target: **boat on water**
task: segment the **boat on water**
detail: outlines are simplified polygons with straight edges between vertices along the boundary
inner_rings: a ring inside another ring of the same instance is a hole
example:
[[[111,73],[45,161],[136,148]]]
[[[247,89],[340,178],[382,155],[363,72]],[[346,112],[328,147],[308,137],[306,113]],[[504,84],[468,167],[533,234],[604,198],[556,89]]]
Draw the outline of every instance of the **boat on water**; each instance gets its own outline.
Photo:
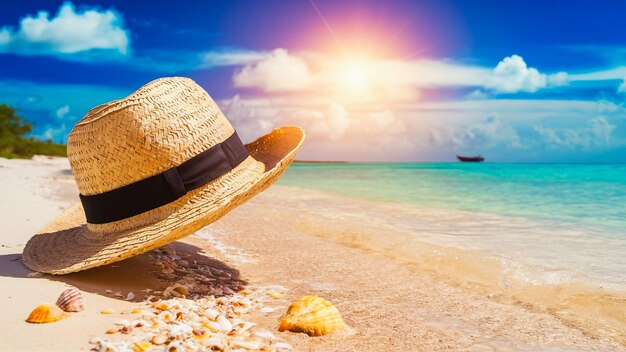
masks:
[[[482,162],[484,161],[484,157],[480,156],[481,155],[470,157],[457,155],[457,159],[462,162]]]

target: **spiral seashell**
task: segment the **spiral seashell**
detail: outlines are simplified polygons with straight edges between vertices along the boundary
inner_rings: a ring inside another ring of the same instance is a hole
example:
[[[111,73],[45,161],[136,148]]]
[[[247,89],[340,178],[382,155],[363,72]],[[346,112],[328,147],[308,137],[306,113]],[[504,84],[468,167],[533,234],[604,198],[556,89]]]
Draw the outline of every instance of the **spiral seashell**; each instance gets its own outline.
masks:
[[[81,293],[77,288],[71,287],[62,292],[55,304],[64,311],[67,312],[79,312],[84,310],[84,300]]]
[[[62,319],[67,315],[60,308],[55,305],[44,304],[35,308],[30,314],[26,321],[30,323],[45,323],[54,322]]]
[[[304,332],[311,336],[321,336],[333,331],[341,330],[345,329],[345,325],[339,312],[330,302],[320,297],[314,296],[303,296],[290,305],[285,315],[281,318],[279,331],[283,331],[287,330],[297,332]]]

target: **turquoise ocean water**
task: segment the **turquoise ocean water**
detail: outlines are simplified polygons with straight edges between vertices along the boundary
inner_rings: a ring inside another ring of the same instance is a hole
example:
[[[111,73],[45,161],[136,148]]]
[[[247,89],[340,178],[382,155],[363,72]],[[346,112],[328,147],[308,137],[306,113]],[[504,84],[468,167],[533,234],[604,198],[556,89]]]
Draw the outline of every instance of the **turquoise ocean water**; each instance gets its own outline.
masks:
[[[400,211],[404,215],[393,217],[393,223],[399,231],[408,232],[420,241],[440,246],[483,251],[511,261],[509,267],[533,266],[517,273],[531,283],[564,282],[576,276],[618,284],[621,289],[626,288],[626,164],[547,164],[453,163],[348,163],[344,164],[293,164],[278,184],[308,188],[360,199],[397,205],[400,210],[421,207],[438,210],[432,213]]]
[[[350,163],[346,164],[294,164],[281,180],[281,184],[310,188],[381,201],[411,203],[440,207],[527,217],[533,219],[547,219],[575,223],[583,223],[607,227],[626,233],[626,164],[512,164],[490,163],[475,164],[471,163]]]

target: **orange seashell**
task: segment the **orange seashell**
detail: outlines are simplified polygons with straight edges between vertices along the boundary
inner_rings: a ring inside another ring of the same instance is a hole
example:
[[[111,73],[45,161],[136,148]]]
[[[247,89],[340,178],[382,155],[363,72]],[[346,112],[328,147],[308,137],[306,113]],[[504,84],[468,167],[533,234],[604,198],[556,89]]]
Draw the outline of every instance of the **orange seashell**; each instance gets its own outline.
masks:
[[[284,297],[284,295],[280,293],[275,292],[271,292],[267,294],[272,298],[276,299],[280,299]]]
[[[159,303],[153,305],[154,308],[158,309],[163,311],[168,309],[168,305],[167,304],[163,302],[159,302]]]
[[[55,305],[44,304],[35,308],[30,314],[26,321],[30,323],[45,323],[54,322],[62,319],[67,315],[60,308]]]
[[[62,292],[56,301],[56,305],[66,312],[79,312],[84,310],[84,300],[81,293],[77,288],[71,287]]]
[[[328,301],[320,297],[314,296],[303,296],[290,305],[285,315],[281,318],[279,331],[283,331],[287,330],[297,332],[304,332],[311,336],[320,336],[335,331],[345,329],[345,325],[337,308]]]
[[[135,352],[144,352],[148,350],[152,345],[150,342],[135,342],[132,346],[132,350]]]

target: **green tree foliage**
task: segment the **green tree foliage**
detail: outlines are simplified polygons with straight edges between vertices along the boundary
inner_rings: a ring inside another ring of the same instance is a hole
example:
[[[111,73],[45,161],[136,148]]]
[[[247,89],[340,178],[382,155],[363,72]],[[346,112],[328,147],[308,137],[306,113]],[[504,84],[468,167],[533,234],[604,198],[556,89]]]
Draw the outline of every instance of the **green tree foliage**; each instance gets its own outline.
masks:
[[[39,141],[27,136],[32,130],[32,125],[21,116],[18,115],[16,109],[6,104],[0,104],[0,157],[11,158],[29,158],[36,154],[45,155],[62,156],[66,156],[66,146],[61,144],[55,144],[50,141],[45,142]]]

